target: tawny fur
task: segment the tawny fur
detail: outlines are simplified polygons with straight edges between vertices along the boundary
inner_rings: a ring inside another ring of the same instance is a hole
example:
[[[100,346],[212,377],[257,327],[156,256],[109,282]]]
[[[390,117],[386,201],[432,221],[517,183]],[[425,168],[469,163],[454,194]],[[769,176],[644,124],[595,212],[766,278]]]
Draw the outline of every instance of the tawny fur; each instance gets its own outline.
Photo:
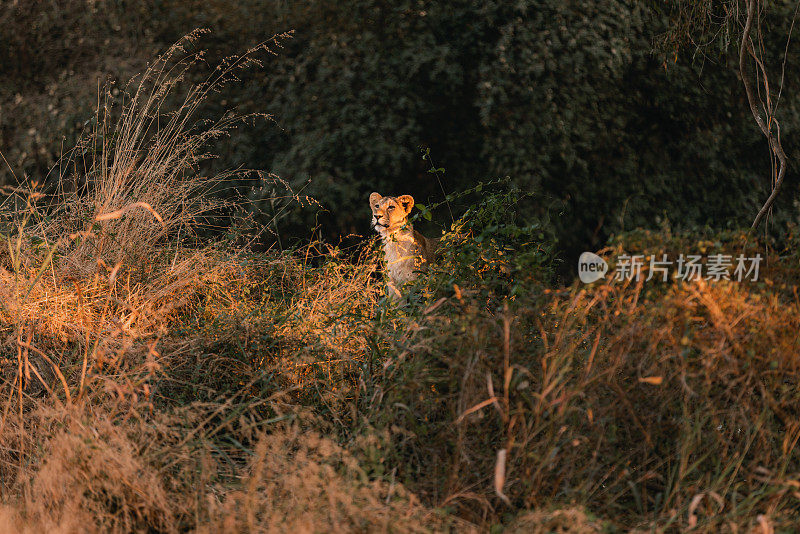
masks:
[[[430,262],[434,261],[440,239],[427,238],[414,230],[408,218],[415,202],[411,195],[402,195],[398,197],[384,197],[374,191],[369,198],[372,215],[372,225],[382,238],[386,268],[389,280],[389,294],[395,298],[401,298],[400,288],[417,277],[418,273],[424,270]]]

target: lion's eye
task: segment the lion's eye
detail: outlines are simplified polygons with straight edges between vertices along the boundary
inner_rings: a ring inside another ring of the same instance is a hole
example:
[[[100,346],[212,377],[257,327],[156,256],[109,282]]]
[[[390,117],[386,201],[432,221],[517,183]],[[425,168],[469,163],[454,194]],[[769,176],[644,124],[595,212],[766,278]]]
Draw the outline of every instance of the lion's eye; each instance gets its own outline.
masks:
[[[379,205],[375,205],[375,207],[374,205],[375,209],[379,209]]]
[[[389,206],[388,210],[390,210],[390,211],[396,208],[394,207],[396,206]]]

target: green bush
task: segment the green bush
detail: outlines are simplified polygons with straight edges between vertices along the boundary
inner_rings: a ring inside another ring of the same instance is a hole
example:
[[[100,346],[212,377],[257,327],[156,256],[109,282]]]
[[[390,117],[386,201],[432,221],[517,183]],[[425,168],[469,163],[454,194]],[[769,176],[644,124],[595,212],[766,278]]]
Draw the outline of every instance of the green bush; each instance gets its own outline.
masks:
[[[504,181],[499,184],[479,185],[469,192],[479,196],[453,224],[450,232],[445,233],[440,244],[441,257],[428,276],[422,278],[425,289],[422,294],[434,299],[453,294],[455,286],[459,291],[476,292],[496,304],[507,298],[514,298],[528,291],[536,284],[551,282],[554,278],[559,261],[556,255],[556,240],[550,221],[520,210],[526,202],[535,202],[534,195],[520,190]]]

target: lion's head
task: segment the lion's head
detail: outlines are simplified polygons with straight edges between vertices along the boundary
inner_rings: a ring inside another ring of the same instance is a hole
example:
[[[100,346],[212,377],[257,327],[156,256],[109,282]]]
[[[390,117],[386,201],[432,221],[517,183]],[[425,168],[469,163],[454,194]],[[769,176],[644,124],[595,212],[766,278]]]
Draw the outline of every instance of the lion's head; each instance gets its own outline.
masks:
[[[393,231],[402,227],[406,224],[408,216],[414,205],[414,198],[410,195],[403,195],[396,197],[384,197],[374,191],[370,194],[369,201],[372,212],[372,218],[371,225],[377,232],[382,234]]]

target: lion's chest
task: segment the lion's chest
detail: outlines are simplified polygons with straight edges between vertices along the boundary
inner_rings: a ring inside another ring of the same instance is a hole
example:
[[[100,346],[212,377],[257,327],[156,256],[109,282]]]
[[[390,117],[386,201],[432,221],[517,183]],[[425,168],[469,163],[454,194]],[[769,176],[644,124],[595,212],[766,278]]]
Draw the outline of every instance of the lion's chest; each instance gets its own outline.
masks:
[[[413,233],[408,234],[396,234],[392,236],[388,236],[384,238],[384,254],[387,271],[391,280],[396,284],[403,284],[416,278],[416,273],[420,271],[424,266],[425,261],[423,257],[423,251],[413,238]]]

